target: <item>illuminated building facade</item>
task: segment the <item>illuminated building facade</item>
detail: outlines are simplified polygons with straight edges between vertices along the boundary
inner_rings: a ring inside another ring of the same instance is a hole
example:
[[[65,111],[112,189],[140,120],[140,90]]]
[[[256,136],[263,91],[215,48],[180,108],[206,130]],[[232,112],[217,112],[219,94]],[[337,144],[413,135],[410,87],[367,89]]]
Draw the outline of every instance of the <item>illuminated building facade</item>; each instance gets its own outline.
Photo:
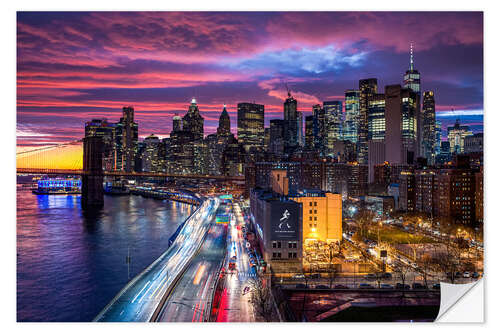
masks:
[[[358,162],[361,164],[366,164],[368,161],[368,111],[369,101],[377,91],[377,78],[370,78],[368,79],[363,79],[359,80],[359,107],[358,130]]]
[[[326,145],[327,154],[331,156],[333,153],[333,146],[336,141],[342,141],[342,101],[326,101],[322,103],[325,116]]]
[[[411,164],[415,161],[417,141],[417,121],[416,117],[417,105],[417,95],[413,90],[403,88],[399,85],[390,85],[385,87],[385,109],[386,125],[385,130],[386,160],[392,164]]]
[[[297,106],[297,100],[293,97],[289,90],[288,97],[284,103],[284,138],[285,150],[287,153],[291,152],[298,147],[299,143],[298,138],[298,124],[297,117],[298,119]]]
[[[104,146],[103,149],[103,170],[113,170],[117,169],[116,165],[117,161],[117,151],[116,124],[108,122],[104,117],[103,119],[93,119],[90,121],[85,123],[85,137],[96,136],[102,137]]]
[[[133,171],[137,152],[138,136],[138,124],[134,120],[134,108],[130,106],[126,107],[123,107],[123,116],[117,126],[117,138],[121,138],[118,150],[118,158],[120,161],[118,169],[128,172]]]
[[[468,126],[460,125],[459,119],[457,119],[455,125],[448,128],[448,141],[450,145],[450,154],[457,153],[463,153],[465,146],[465,138],[473,135]]]
[[[375,94],[368,100],[368,141],[379,141],[384,140],[385,136],[385,94]]]
[[[304,244],[311,241],[334,242],[338,242],[342,240],[342,198],[341,194],[337,194],[319,191],[305,190],[298,196],[290,198],[302,204],[303,240]]]
[[[347,90],[345,93],[345,119],[343,125],[343,139],[348,140],[354,143],[358,142],[359,115],[359,90]]]
[[[436,121],[435,106],[434,91],[425,91],[423,95],[422,116],[422,155],[426,158],[429,165],[435,164],[436,150]]]
[[[161,142],[159,138],[153,134],[145,138],[144,141],[145,148],[142,154],[142,171],[149,172],[162,172],[162,165],[160,155],[160,148]]]
[[[419,71],[415,68],[414,63],[414,56],[413,44],[410,44],[410,61],[409,68],[406,72],[404,76],[404,82],[403,87],[412,90],[415,94],[415,111],[416,143],[414,151],[415,155],[415,158],[424,154],[423,141],[423,132],[424,128],[423,123],[424,119],[420,109],[421,91],[421,77]]]
[[[249,103],[238,103],[237,107],[238,111],[237,116],[237,130],[238,142],[242,145],[246,152],[253,150],[260,150],[264,148],[264,105]]]
[[[204,118],[200,114],[196,99],[193,98],[190,105],[187,114],[183,117],[182,124],[183,130],[192,133],[194,140],[202,140],[204,137]]]

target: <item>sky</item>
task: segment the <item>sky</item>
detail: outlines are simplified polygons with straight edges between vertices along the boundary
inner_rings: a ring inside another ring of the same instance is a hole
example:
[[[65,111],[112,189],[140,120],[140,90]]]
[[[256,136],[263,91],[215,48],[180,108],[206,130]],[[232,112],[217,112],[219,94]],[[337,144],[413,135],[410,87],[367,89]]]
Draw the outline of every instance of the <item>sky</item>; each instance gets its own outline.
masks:
[[[122,106],[133,105],[140,138],[153,134],[162,137],[168,136],[172,127],[172,116],[185,114],[193,97],[197,100],[201,114],[205,119],[205,135],[215,132],[224,103],[231,117],[232,131],[236,134],[236,105],[240,102],[254,102],[265,105],[266,126],[272,118],[283,118],[283,103],[286,96],[285,82],[297,100],[299,110],[309,115],[313,105],[328,100],[343,100],[345,90],[357,88],[359,79],[374,77],[378,79],[378,90],[382,93],[385,85],[402,83],[404,72],[409,68],[409,45],[413,42],[415,68],[421,72],[422,89],[435,91],[437,117],[444,129],[458,118],[475,132],[483,131],[483,15],[479,12],[17,12],[17,146],[23,148],[69,142],[83,138],[85,121],[104,117],[113,122],[120,120]]]

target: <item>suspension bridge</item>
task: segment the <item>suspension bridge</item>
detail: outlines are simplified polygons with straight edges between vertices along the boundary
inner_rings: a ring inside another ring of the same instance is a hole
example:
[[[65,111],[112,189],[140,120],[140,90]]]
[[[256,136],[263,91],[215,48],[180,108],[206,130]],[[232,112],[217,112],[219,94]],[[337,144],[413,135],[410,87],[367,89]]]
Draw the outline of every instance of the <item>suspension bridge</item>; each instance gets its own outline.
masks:
[[[17,174],[33,174],[56,175],[84,175],[89,173],[83,170],[83,144],[81,140],[66,143],[40,147],[38,148],[20,149],[16,154],[16,170]],[[130,177],[144,177],[186,179],[201,179],[221,181],[244,181],[244,176],[207,175],[189,174],[181,174],[161,172],[128,172],[121,170],[103,170],[103,176]]]

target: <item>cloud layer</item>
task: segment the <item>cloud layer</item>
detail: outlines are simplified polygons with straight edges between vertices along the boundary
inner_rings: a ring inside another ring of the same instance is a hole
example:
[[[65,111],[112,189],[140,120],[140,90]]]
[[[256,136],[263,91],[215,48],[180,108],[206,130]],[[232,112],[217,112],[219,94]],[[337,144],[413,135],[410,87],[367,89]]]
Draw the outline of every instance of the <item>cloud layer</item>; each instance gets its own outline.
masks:
[[[386,84],[400,83],[408,64],[408,49],[410,41],[414,43],[416,65],[422,74],[422,85],[425,90],[435,90],[438,111],[460,110],[471,116],[483,117],[471,113],[483,109],[483,18],[480,12],[253,12],[143,12],[55,13],[19,12],[17,19],[17,39],[18,145],[34,145],[49,142],[64,142],[83,137],[85,120],[103,116],[113,121],[119,120],[122,105],[134,105],[141,137],[153,133],[165,136],[170,132],[172,115],[185,113],[192,96],[196,96],[206,122],[207,134],[215,129],[223,103],[227,104],[235,133],[237,102],[253,101],[266,105],[266,120],[282,116],[282,103],[286,95],[285,82],[298,100],[300,110],[310,112],[313,104],[326,100],[341,99],[346,89],[357,88],[359,78],[379,77],[379,91]]]

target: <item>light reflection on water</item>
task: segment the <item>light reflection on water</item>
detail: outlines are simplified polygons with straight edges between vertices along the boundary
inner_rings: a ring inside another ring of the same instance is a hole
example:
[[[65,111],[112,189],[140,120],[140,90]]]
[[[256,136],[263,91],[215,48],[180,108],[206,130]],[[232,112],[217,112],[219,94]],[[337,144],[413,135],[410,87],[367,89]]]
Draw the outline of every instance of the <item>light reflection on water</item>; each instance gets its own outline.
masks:
[[[144,198],[137,196],[105,196],[105,206],[99,214],[84,215],[80,208],[80,195],[33,195],[29,189],[18,187],[17,194],[17,321],[90,321],[116,294],[128,282],[128,269],[125,259],[129,248],[132,259],[130,267],[130,279],[150,264],[167,249],[168,239],[191,212],[193,208],[189,205]]]

